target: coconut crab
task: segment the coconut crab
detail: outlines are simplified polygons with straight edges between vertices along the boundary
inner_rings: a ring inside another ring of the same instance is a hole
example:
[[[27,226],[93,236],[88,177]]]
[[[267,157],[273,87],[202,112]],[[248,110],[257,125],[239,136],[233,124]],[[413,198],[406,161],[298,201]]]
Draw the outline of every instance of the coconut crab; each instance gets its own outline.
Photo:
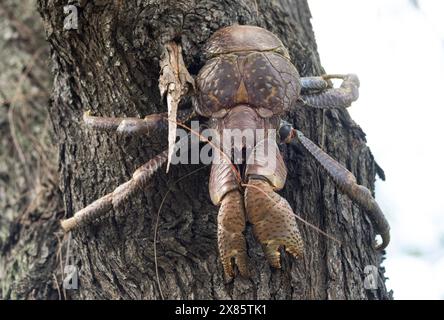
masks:
[[[265,164],[264,157],[257,151],[264,146],[275,148],[281,143],[301,143],[307,151],[329,174],[342,192],[367,211],[382,242],[376,249],[384,249],[390,241],[389,225],[377,203],[368,189],[358,184],[353,174],[323,151],[299,131],[280,118],[298,102],[314,108],[346,108],[358,98],[360,84],[357,75],[327,75],[316,77],[300,77],[296,67],[291,63],[288,51],[276,36],[262,27],[236,25],[217,30],[207,42],[204,48],[208,60],[194,80],[185,67],[180,46],[173,42],[166,43],[162,57],[159,85],[162,96],[166,96],[169,113],[149,115],[143,119],[94,117],[88,111],[84,115],[84,122],[89,128],[108,131],[116,130],[119,134],[136,135],[149,134],[155,130],[168,127],[169,148],[152,159],[135,171],[131,180],[121,185],[113,192],[97,200],[61,223],[64,230],[69,231],[88,224],[104,213],[119,205],[147,184],[151,176],[165,164],[169,167],[174,151],[177,126],[197,116],[207,119],[207,126],[220,133],[227,129],[278,131],[277,138],[256,140],[249,144],[243,140],[234,143],[230,138],[228,153],[214,147],[213,151],[220,161],[212,163],[209,186],[212,203],[220,207],[218,215],[218,245],[220,257],[226,276],[232,278],[235,274],[234,264],[242,276],[249,276],[246,242],[244,232],[247,222],[251,223],[255,237],[261,243],[266,258],[273,267],[280,268],[280,248],[285,247],[286,251],[297,258],[303,255],[304,247],[296,222],[295,215],[289,203],[276,192],[284,187],[287,173],[283,158],[279,152],[274,153],[273,160],[275,166],[272,170]],[[193,110],[178,110],[179,101],[186,95],[193,95]],[[249,148],[250,153],[233,166],[232,148],[242,149]],[[340,88],[334,88],[331,83],[332,78],[343,79]]]

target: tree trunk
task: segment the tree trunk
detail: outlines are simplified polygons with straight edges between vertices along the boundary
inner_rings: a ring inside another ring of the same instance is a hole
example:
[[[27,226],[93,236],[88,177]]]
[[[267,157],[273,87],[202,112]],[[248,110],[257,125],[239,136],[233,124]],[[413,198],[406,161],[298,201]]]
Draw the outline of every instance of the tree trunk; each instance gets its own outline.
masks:
[[[283,255],[282,271],[271,269],[264,258],[261,248],[247,228],[248,251],[253,275],[251,279],[236,278],[232,283],[225,283],[217,248],[216,226],[218,209],[211,204],[208,194],[209,168],[195,165],[173,166],[168,175],[163,170],[154,176],[152,184],[119,209],[109,213],[101,222],[73,233],[72,240],[66,236],[64,250],[69,245],[70,261],[79,268],[79,290],[67,291],[70,298],[142,299],[192,299],[391,299],[385,287],[384,269],[380,267],[381,258],[372,247],[374,232],[365,213],[339,192],[323,170],[300,147],[285,147],[283,151],[289,172],[286,187],[282,193],[299,215],[341,242],[333,241],[306,225],[299,223],[307,253],[301,261]],[[78,30],[63,30],[65,0],[39,0],[38,4],[52,51],[51,57],[55,79],[52,105],[49,109],[59,149],[60,183],[67,217],[129,179],[136,168],[166,148],[166,135],[130,139],[88,130],[82,125],[82,114],[89,109],[94,115],[121,116],[141,116],[166,110],[158,91],[159,60],[162,44],[172,39],[182,43],[186,66],[194,76],[205,62],[201,49],[206,40],[219,28],[236,23],[261,26],[275,33],[288,48],[293,61],[303,76],[323,74],[310,21],[311,15],[306,1],[277,0],[273,1],[260,0],[230,1],[209,0],[80,1],[74,3],[78,8]],[[299,108],[289,115],[288,119],[316,143],[322,144],[322,123],[325,115],[325,136],[324,149],[356,175],[359,183],[373,190],[377,166],[365,141],[365,135],[345,110],[323,111]],[[377,290],[366,290],[364,268],[369,265],[378,267]],[[154,248],[154,236],[158,209],[161,208],[157,234],[157,278]],[[177,182],[177,180],[199,168],[203,169]],[[354,70],[338,70],[345,73]]]

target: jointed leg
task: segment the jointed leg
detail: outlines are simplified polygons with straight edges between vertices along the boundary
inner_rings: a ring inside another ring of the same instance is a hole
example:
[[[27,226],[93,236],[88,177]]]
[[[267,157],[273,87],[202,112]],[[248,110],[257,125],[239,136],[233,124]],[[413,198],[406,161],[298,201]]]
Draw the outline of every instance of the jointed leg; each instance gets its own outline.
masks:
[[[243,233],[245,230],[245,214],[243,198],[239,190],[233,190],[225,195],[221,203],[218,216],[218,246],[221,259],[225,274],[229,278],[234,278],[233,261],[237,265],[240,273],[244,277],[249,277],[250,273],[248,269],[248,263],[246,243],[245,237]]]
[[[339,163],[326,153],[310,140],[304,136],[302,132],[293,129],[286,140],[287,144],[293,140],[292,138],[297,138],[309,153],[316,159],[332,178],[342,192],[348,195],[350,199],[362,207],[367,211],[377,233],[381,235],[382,239],[382,243],[376,247],[378,250],[382,250],[387,247],[390,241],[390,227],[382,211],[369,190],[365,187],[358,184],[354,175]],[[284,123],[283,126],[289,126],[289,123]]]
[[[74,216],[68,219],[61,221],[62,228],[67,232],[87,224],[113,208],[117,208],[120,204],[133,194],[147,185],[148,181],[152,176],[167,160],[167,151],[164,151],[136,170],[130,180],[117,188],[111,193],[95,201],[83,209],[74,214]]]
[[[120,118],[108,117],[101,117],[91,116],[90,112],[88,111],[84,113],[83,119],[86,126],[95,130],[108,131],[115,131],[119,134],[126,135],[137,136],[151,133],[158,130],[166,130],[168,127],[168,115],[165,113],[149,115],[142,119],[131,117]],[[194,116],[194,112],[190,109],[188,110],[182,110],[178,112],[178,122],[185,122],[189,120]]]
[[[303,77],[301,78],[302,94],[315,91],[319,91],[327,89],[332,87],[328,81],[321,76],[316,76],[318,77]]]
[[[115,131],[119,134],[134,135],[140,135],[147,134],[155,130],[165,128],[167,127],[166,114],[156,114],[150,115],[142,119],[131,117],[120,118],[91,116],[91,114],[88,110],[84,115],[83,118],[85,125],[90,128],[101,131]]]
[[[346,75],[325,75],[321,77],[310,77],[301,79],[302,85],[302,92],[301,99],[308,105],[315,108],[342,108],[349,107],[352,103],[358,99],[360,82],[357,76],[353,74]],[[342,79],[343,81],[340,88],[331,88],[328,79]],[[307,91],[320,91],[318,92],[311,92],[307,93]]]
[[[296,222],[296,217],[289,203],[275,191],[280,190],[284,187],[287,174],[286,166],[280,153],[275,139],[272,140],[266,139],[257,143],[253,151],[248,158],[245,173],[248,183],[243,185],[245,188],[245,205],[247,213],[247,219],[253,226],[254,235],[261,244],[266,257],[270,264],[276,268],[280,268],[280,256],[279,247],[285,247],[286,251],[296,257],[303,257],[304,246]]]
[[[249,277],[248,262],[245,235],[244,236],[245,226],[245,212],[243,198],[240,192],[240,187],[237,175],[230,161],[221,155],[219,151],[215,148],[215,155],[221,162],[215,161],[212,166],[209,185],[210,196],[214,205],[220,206],[218,217],[218,244],[219,252],[224,271],[227,279],[234,278],[234,273],[233,264],[237,265],[241,275],[245,277]]]
[[[167,173],[174,151],[174,145],[176,137],[178,108],[181,99],[193,91],[195,86],[193,77],[189,73],[185,65],[182,54],[182,49],[180,45],[172,41],[164,45],[160,63],[161,73],[159,79],[159,87],[161,96],[166,97],[168,109],[168,149],[169,149],[167,165]]]

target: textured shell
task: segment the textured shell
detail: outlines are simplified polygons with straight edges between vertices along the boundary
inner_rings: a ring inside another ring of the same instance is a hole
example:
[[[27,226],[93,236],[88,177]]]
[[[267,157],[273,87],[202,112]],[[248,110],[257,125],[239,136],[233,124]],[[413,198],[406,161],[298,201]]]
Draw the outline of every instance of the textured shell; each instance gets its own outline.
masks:
[[[214,33],[210,39],[207,42],[204,48],[204,51],[207,57],[210,58],[218,55],[244,51],[275,51],[289,58],[288,52],[279,38],[272,33],[262,28],[254,26],[236,25],[223,28]]]
[[[269,31],[255,26],[230,26],[217,31],[208,41],[205,47],[208,55],[213,57],[204,66],[200,71],[196,79],[197,91],[197,102],[196,111],[201,115],[209,117],[224,109],[228,110],[240,104],[248,105],[254,108],[271,110],[270,115],[279,115],[290,108],[299,97],[301,85],[298,72],[289,59],[287,51],[280,40]]]
[[[279,54],[272,52],[252,52],[244,54],[224,54],[210,60],[200,71],[197,78],[197,112],[202,115],[208,117],[222,109],[230,109],[240,104],[246,104],[256,108],[264,108],[272,111],[274,115],[281,114],[292,106],[300,96],[300,81],[298,72],[292,63],[286,58]]]

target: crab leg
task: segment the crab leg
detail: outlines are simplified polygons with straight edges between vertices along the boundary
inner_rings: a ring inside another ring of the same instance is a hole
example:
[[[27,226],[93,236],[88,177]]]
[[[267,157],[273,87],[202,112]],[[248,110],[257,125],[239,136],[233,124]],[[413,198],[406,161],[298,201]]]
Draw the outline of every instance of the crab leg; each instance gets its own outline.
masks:
[[[84,113],[83,118],[85,125],[89,128],[101,131],[115,131],[119,134],[126,135],[132,135],[136,136],[151,133],[152,131],[164,128],[167,124],[166,118],[166,114],[156,114],[150,115],[142,119],[130,117],[123,118],[105,117],[101,117],[91,116],[90,110]]]
[[[152,176],[167,160],[168,151],[166,150],[153,158],[135,171],[131,179],[127,182],[117,187],[114,191],[95,201],[83,209],[74,214],[74,216],[68,219],[61,221],[61,225],[65,232],[68,232],[79,227],[86,225],[95,219],[99,217],[113,208],[117,208],[121,203],[128,199],[131,195],[145,187]]]
[[[169,128],[168,137],[168,150],[167,173],[174,151],[174,146],[176,137],[177,123],[177,112],[179,104],[182,98],[187,95],[190,91],[194,90],[194,80],[185,66],[183,59],[181,46],[172,41],[165,44],[160,63],[161,72],[159,80],[159,85],[160,93],[162,97],[166,96],[168,111],[168,124]]]
[[[296,217],[288,201],[276,192],[282,189],[285,184],[287,174],[287,170],[281,154],[280,153],[275,139],[265,139],[257,144],[248,158],[245,173],[248,183],[243,185],[245,188],[245,204],[248,221],[252,224],[253,232],[257,240],[261,243],[265,255],[270,264],[276,268],[280,268],[281,264],[280,259],[280,248],[284,246],[286,251],[296,257],[302,257],[304,254],[304,245],[296,221]]]
[[[325,75],[321,77],[315,77],[303,78],[301,79],[303,92],[309,90],[319,90],[319,92],[309,93],[302,93],[301,98],[307,105],[316,108],[344,108],[349,107],[352,103],[358,99],[360,82],[357,76],[353,74],[349,74],[345,75]],[[340,88],[330,88],[328,80],[331,79],[342,79],[343,81]]]
[[[154,131],[160,130],[168,128],[167,113],[153,114],[149,115],[144,118],[124,117],[126,118],[102,117],[92,116],[90,111],[86,111],[83,116],[83,121],[88,128],[101,131],[115,131],[119,134],[123,135],[138,136],[152,133]],[[185,122],[191,119],[195,115],[192,109],[187,110],[179,111],[178,116],[178,121]]]
[[[328,81],[321,76],[316,76],[312,77],[302,77],[300,78],[301,82],[301,89],[303,93],[311,91],[319,91],[327,89],[332,87]]]
[[[253,226],[253,231],[255,236],[262,245],[264,253],[270,265],[277,269],[281,267],[279,247],[285,247],[285,250],[295,257],[302,257],[304,254],[304,245],[296,221],[295,215],[287,200],[282,197],[274,191],[272,185],[266,180],[250,178],[245,193],[245,202],[248,220]]]
[[[354,175],[348,170],[321,149],[301,132],[297,130],[293,129],[292,134],[286,141],[287,143],[296,141],[292,138],[297,138],[308,152],[316,159],[332,178],[341,191],[349,196],[352,201],[356,203],[367,211],[377,233],[381,235],[382,239],[382,243],[375,248],[378,250],[382,250],[386,248],[390,241],[390,227],[382,211],[369,190],[365,187],[358,184]],[[284,125],[288,126],[288,122]]]
[[[249,277],[250,273],[248,269],[248,259],[246,245],[246,241],[244,233],[246,224],[246,219],[243,198],[240,192],[240,187],[237,174],[230,160],[222,155],[222,151],[214,147],[215,158],[221,160],[213,163],[210,175],[209,188],[210,196],[213,204],[220,207],[218,215],[218,247],[221,260],[226,278],[230,279],[234,277],[234,266],[237,265],[240,274],[244,277]]]
[[[234,278],[233,261],[237,265],[240,273],[244,277],[249,277],[250,273],[248,269],[248,262],[246,244],[244,233],[246,224],[245,213],[243,198],[239,190],[233,190],[226,194],[221,201],[221,204],[218,215],[218,246],[221,259],[225,274],[229,278]]]

